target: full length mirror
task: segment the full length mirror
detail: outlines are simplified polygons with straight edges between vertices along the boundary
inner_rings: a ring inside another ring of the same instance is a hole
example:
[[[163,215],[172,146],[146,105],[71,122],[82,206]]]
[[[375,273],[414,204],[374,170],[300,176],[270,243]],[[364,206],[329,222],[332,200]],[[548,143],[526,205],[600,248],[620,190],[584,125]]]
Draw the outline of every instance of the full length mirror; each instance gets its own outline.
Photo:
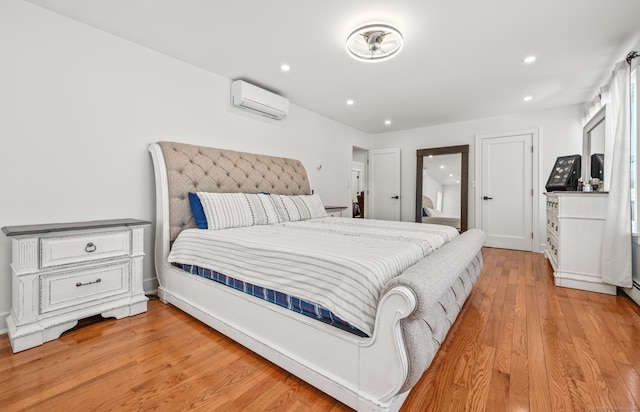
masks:
[[[463,232],[467,230],[468,186],[468,145],[461,145],[417,150],[416,193],[416,213],[415,222],[440,224],[452,226]]]
[[[604,191],[604,173],[605,131],[605,107],[602,107],[584,127],[583,132],[583,143],[582,176],[583,181],[592,185],[593,190]]]

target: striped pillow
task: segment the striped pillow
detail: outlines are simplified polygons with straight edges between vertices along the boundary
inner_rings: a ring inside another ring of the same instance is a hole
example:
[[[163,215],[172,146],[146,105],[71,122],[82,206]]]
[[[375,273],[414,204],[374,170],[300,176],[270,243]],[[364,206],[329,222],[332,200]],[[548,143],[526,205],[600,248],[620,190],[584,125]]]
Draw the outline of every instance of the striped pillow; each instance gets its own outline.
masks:
[[[275,208],[280,217],[280,221],[296,221],[324,217],[328,216],[319,195],[315,194],[313,195],[295,195],[291,196],[281,195],[271,195],[275,204]]]
[[[237,227],[281,223],[280,217],[276,210],[274,203],[269,194],[221,193],[197,192],[195,194],[200,201],[201,207],[206,219],[206,227],[198,223],[198,227],[214,230]],[[197,222],[198,220],[197,211],[192,202],[192,209]]]

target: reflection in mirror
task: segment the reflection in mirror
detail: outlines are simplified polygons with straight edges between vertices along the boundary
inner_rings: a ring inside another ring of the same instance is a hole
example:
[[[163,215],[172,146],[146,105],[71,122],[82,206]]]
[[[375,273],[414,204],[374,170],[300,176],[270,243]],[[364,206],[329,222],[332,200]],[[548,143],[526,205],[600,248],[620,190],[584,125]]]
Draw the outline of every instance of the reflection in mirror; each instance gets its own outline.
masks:
[[[594,190],[604,191],[604,173],[605,131],[605,107],[602,107],[584,127],[583,132],[583,157],[582,161],[583,165],[582,176],[583,181],[590,183]]]
[[[417,150],[416,196],[416,222],[448,225],[456,228],[462,232],[467,230],[467,193],[468,171],[468,145],[426,149]]]
[[[455,218],[459,223],[460,215],[460,189],[461,167],[461,153],[456,154],[442,155],[435,156],[431,155],[424,158],[422,192],[424,197],[429,199],[423,199],[423,217],[430,216],[434,216],[439,217],[444,216]],[[431,206],[425,205],[425,201],[431,202]],[[459,224],[455,226],[459,228]]]

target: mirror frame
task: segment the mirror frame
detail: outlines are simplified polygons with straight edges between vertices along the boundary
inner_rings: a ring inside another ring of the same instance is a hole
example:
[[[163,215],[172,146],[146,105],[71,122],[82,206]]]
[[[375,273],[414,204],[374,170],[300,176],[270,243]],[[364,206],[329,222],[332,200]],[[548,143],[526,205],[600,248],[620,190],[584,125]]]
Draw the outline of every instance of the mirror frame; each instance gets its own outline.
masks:
[[[416,177],[416,199],[415,222],[422,223],[422,193],[424,157],[431,155],[456,154],[461,154],[461,182],[460,186],[461,194],[460,217],[460,232],[465,232],[468,228],[468,174],[469,170],[468,163],[469,145],[460,145],[456,146],[451,146],[434,148],[420,149],[416,151],[417,160]]]
[[[582,165],[581,175],[583,182],[588,182],[591,178],[591,132],[601,123],[606,121],[606,105],[603,105],[601,109],[587,122],[583,128],[583,142]],[[606,138],[606,128],[605,130],[605,140]],[[604,187],[604,180],[602,184]],[[605,142],[605,148],[606,146],[606,140]]]

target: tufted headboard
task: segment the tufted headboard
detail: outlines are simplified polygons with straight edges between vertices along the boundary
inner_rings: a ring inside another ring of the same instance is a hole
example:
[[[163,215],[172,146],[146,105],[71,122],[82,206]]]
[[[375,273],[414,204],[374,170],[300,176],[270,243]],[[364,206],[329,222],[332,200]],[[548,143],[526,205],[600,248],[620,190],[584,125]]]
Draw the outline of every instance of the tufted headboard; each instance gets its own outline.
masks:
[[[292,159],[253,154],[173,142],[159,142],[167,172],[169,207],[170,240],[173,241],[183,229],[196,227],[189,203],[188,192],[239,192],[248,193],[265,192],[284,195],[307,194],[311,193],[306,170],[300,161]]]

